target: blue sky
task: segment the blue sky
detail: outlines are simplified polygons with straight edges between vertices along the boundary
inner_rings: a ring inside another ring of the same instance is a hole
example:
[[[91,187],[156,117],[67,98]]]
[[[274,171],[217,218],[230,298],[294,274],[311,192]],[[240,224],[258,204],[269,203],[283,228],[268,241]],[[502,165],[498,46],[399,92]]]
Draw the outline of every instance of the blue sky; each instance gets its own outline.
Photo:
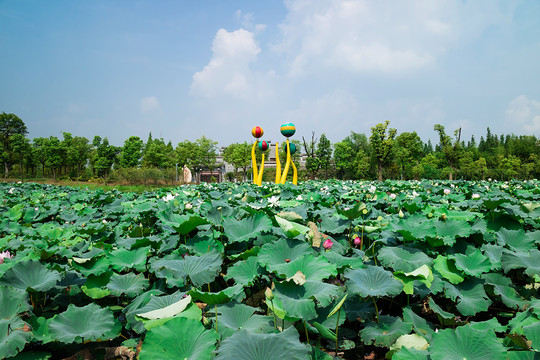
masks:
[[[340,141],[352,131],[369,134],[372,126],[388,119],[398,132],[415,131],[425,140],[438,141],[433,124],[443,124],[449,134],[461,126],[464,140],[475,134],[477,141],[489,126],[495,134],[540,135],[540,0],[476,0],[472,1],[430,0],[331,0],[242,1],[202,0],[198,1],[34,0],[0,0],[0,112],[15,113],[27,124],[30,137],[62,136],[63,131],[92,139],[95,134],[107,138],[117,146],[132,135],[146,139],[149,132],[175,144],[186,139],[194,140],[204,135],[224,145],[253,140],[249,131],[256,125],[264,127],[266,140],[283,141],[278,129],[282,123],[293,122],[297,128],[296,139],[325,133],[332,142]]]

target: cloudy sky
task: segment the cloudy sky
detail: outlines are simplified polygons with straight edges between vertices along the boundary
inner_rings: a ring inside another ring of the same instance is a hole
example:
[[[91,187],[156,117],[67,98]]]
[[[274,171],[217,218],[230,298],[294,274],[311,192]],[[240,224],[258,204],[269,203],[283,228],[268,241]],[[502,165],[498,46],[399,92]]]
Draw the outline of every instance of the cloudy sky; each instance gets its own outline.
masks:
[[[186,139],[194,140],[204,135],[224,145],[234,142],[252,141],[251,128],[256,125],[264,127],[266,140],[281,141],[279,125],[292,121],[297,127],[296,139],[325,133],[332,142],[340,141],[352,131],[369,134],[372,126],[388,119],[399,132],[416,131],[424,141],[437,139],[433,124],[443,124],[449,134],[461,126],[464,140],[484,135],[488,125],[495,134],[540,134],[540,0],[267,0],[197,0],[132,0],[0,0],[0,112],[15,113],[27,124],[30,137],[62,136],[63,131],[92,139],[95,134],[107,138],[117,146],[133,134],[146,140],[149,132],[175,144]]]

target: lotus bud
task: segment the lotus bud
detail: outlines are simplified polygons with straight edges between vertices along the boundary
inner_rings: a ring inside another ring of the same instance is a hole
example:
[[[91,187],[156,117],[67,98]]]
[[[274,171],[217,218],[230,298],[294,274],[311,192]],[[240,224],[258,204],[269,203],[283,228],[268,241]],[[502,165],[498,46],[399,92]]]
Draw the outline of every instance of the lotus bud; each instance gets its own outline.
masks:
[[[360,237],[356,236],[354,239],[354,242],[355,246],[358,246],[362,244],[362,239]]]
[[[326,239],[323,243],[323,248],[327,250],[330,250],[333,245],[333,244],[332,240],[328,239]]]
[[[400,208],[398,215],[401,219],[402,218],[404,217],[404,214]]]
[[[267,299],[271,301],[275,298],[274,297],[273,293],[269,287],[267,287],[265,291],[266,300]]]

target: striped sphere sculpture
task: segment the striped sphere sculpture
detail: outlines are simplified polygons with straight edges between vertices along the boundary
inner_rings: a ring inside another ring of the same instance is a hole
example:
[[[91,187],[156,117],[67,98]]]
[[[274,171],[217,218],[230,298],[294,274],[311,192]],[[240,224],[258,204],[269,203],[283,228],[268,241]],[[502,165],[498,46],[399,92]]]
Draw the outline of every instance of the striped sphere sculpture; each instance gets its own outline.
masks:
[[[293,155],[296,151],[296,145],[293,143],[289,143],[290,150],[290,154]],[[287,151],[287,148],[285,148],[285,151]]]
[[[292,123],[286,123],[281,126],[281,134],[286,137],[290,137],[294,135],[296,130],[295,125]]]
[[[269,146],[269,143],[266,141],[260,141],[258,145],[260,150],[264,152],[264,151],[268,150]]]
[[[262,128],[259,126],[255,126],[252,130],[252,134],[255,138],[259,138],[263,136],[264,132]]]

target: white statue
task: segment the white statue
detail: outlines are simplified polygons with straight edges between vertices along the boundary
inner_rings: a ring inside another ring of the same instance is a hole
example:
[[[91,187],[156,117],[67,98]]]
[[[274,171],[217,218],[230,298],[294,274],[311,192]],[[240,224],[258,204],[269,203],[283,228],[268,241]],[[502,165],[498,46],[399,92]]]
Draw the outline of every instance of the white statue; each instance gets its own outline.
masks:
[[[184,183],[187,184],[191,183],[192,179],[192,174],[189,168],[185,165],[184,164],[183,171],[183,175]]]

